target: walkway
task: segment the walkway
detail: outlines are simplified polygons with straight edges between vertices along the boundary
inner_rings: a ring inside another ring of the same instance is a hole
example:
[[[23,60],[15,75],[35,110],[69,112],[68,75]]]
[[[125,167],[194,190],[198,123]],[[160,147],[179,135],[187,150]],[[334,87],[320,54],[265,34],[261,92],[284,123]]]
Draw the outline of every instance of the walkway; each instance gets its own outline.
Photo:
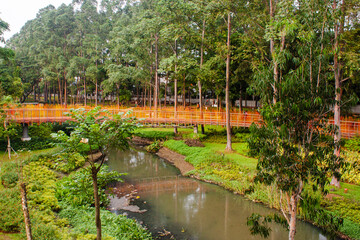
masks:
[[[158,125],[181,126],[205,124],[206,125],[218,125],[225,126],[226,122],[225,112],[217,112],[206,110],[201,114],[199,110],[193,109],[175,112],[173,108],[164,108],[157,111],[143,108],[127,108],[119,109],[115,107],[103,107],[114,113],[132,111],[130,116],[134,116],[140,120],[143,124]],[[65,108],[61,106],[46,105],[42,106],[38,105],[27,105],[19,108],[5,109],[9,119],[19,123],[28,123],[57,122],[61,123],[71,119],[65,115],[72,107]],[[249,127],[254,122],[260,122],[260,116],[258,112],[245,113],[233,112],[230,114],[231,122],[231,126],[238,127]],[[342,136],[346,138],[352,137],[356,135],[360,135],[360,119],[344,118],[341,122],[341,128]],[[329,120],[332,125],[334,120]]]

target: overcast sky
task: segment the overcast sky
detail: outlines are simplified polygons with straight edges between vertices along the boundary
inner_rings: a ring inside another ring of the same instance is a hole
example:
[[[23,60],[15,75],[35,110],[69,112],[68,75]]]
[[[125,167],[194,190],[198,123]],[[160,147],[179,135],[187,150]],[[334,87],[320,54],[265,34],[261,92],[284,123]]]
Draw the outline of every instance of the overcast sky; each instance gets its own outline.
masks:
[[[63,2],[67,5],[73,1],[71,0],[0,0],[1,4],[0,5],[0,17],[3,21],[7,22],[10,26],[10,31],[5,31],[4,36],[7,41],[11,36],[20,31],[21,27],[29,20],[36,18],[36,15],[40,9],[45,7],[51,4],[58,8]]]

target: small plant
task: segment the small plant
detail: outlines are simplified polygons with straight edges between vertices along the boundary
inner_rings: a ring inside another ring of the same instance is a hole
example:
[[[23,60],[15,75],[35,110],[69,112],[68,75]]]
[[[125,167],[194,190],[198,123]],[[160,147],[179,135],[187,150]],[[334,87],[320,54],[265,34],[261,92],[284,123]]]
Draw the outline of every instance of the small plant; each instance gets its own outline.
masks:
[[[153,153],[155,153],[159,151],[162,146],[162,143],[158,140],[156,140],[145,148],[148,152]]]
[[[8,163],[4,163],[3,166],[0,171],[0,180],[2,185],[7,188],[11,188],[15,187],[18,181],[19,177],[17,172],[17,167],[15,162],[6,162]]]

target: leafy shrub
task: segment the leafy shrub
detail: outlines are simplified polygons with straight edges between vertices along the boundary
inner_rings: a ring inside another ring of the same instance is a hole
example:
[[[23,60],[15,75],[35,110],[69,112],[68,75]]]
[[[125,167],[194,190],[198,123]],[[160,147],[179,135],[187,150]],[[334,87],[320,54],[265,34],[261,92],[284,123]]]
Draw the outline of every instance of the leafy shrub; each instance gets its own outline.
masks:
[[[160,141],[156,140],[145,148],[148,152],[153,153],[154,153],[158,152],[162,145]]]
[[[17,171],[17,166],[15,162],[7,162],[5,163],[4,163],[0,171],[0,180],[3,186],[7,188],[11,188],[16,186],[17,183],[19,178]]]
[[[80,169],[79,171],[71,173],[68,177],[65,177],[58,182],[57,181],[56,193],[56,197],[60,200],[68,203],[74,206],[92,206],[94,203],[93,189],[91,173],[90,168]],[[105,192],[105,188],[110,182],[122,180],[120,178],[121,174],[117,172],[113,171],[110,172],[107,166],[103,166],[98,174],[98,183],[100,202],[100,206],[108,206],[109,200]]]
[[[151,234],[134,220],[122,215],[116,215],[108,211],[102,210],[101,213],[102,231],[105,239],[129,239],[133,240],[142,239],[151,239]],[[72,233],[73,237],[77,239],[92,239],[96,233],[96,227],[93,222],[94,214],[94,208],[90,207],[76,207],[67,205],[60,211],[59,216],[70,220],[70,224],[73,230]]]
[[[59,208],[58,202],[55,196],[55,183],[57,179],[55,173],[48,168],[49,167],[44,166],[39,162],[31,162],[23,167],[23,174],[25,179],[28,184],[27,188],[29,204],[34,206],[36,205],[38,209],[43,210],[49,209],[54,210],[58,210]]]
[[[52,152],[50,153],[42,154],[37,156],[34,158],[32,158],[33,160],[41,163],[45,166],[46,166],[54,170],[59,171],[64,173],[68,173],[78,168],[83,166],[85,163],[85,158],[78,153],[66,153],[62,152],[57,154]]]
[[[21,208],[20,194],[18,189],[16,188],[12,188],[10,189],[6,188],[0,190],[0,229],[1,231],[12,232],[16,232],[20,230],[21,223],[23,222],[23,217],[22,213]]]
[[[50,135],[52,131],[52,124],[50,123],[42,123],[38,125],[36,124],[34,124],[29,126],[29,136],[33,138],[46,139],[50,139],[51,137]]]
[[[341,169],[342,176],[341,177],[342,181],[350,183],[359,184],[360,184],[360,160],[359,153],[355,152],[346,151],[344,152],[343,150],[343,156],[345,160],[348,164],[344,167],[346,168]]]

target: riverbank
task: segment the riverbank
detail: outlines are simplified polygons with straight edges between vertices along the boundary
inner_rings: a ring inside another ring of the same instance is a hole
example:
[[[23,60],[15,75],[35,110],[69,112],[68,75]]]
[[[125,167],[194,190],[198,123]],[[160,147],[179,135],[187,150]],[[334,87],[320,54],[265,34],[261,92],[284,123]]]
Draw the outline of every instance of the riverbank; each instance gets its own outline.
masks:
[[[185,173],[186,169],[180,169],[183,174],[207,182],[213,183],[221,186],[232,192],[243,195],[247,198],[253,201],[262,203],[271,208],[279,209],[280,205],[278,192],[274,186],[266,186],[262,184],[254,184],[253,179],[256,169],[257,160],[248,156],[245,142],[237,142],[233,144],[234,153],[224,153],[225,143],[216,143],[222,141],[220,137],[212,136],[203,141],[205,147],[191,147],[186,144],[183,137],[189,135],[189,131],[187,131],[180,133],[180,137],[176,136],[176,140],[165,140],[162,144],[161,152],[166,152],[162,157],[171,162],[176,162],[181,167],[180,162],[190,163],[194,168]],[[345,239],[360,239],[360,222],[358,217],[360,214],[358,207],[359,201],[356,196],[360,192],[357,185],[342,183],[343,188],[336,191],[331,191],[331,197],[324,198],[318,193],[311,193],[317,200],[317,208],[325,210],[327,213],[331,212],[332,216],[338,216],[344,218],[344,223],[337,234]],[[320,227],[320,223],[305,217],[306,213],[301,209],[299,217]],[[351,189],[351,194],[344,192],[344,188]],[[177,154],[183,155],[179,157],[175,160],[171,158]],[[151,132],[148,128],[145,132]],[[160,132],[166,132],[162,128]],[[252,191],[247,191],[252,188]]]

